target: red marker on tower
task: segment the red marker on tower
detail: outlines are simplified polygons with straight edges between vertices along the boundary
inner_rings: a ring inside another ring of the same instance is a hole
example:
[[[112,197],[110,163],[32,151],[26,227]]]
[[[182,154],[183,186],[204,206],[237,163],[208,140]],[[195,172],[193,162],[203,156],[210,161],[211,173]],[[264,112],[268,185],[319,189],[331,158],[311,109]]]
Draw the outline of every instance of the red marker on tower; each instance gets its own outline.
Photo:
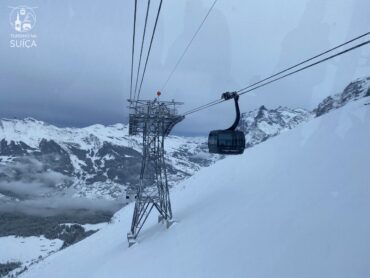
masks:
[[[157,97],[160,97],[161,93],[160,91],[157,91]]]

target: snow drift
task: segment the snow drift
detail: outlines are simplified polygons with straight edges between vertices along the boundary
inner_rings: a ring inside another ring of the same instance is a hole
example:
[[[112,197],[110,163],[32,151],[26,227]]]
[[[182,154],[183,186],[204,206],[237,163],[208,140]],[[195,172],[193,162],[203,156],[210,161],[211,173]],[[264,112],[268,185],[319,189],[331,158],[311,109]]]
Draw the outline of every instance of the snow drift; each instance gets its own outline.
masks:
[[[369,98],[365,98],[323,116],[248,150],[241,156],[229,157],[207,168],[182,183],[171,192],[174,214],[178,222],[167,231],[163,225],[156,223],[156,214],[152,215],[139,237],[139,243],[128,249],[126,234],[129,229],[133,205],[128,206],[117,213],[112,223],[90,237],[30,268],[22,277],[232,277],[370,277],[370,271],[370,127],[370,113]]]

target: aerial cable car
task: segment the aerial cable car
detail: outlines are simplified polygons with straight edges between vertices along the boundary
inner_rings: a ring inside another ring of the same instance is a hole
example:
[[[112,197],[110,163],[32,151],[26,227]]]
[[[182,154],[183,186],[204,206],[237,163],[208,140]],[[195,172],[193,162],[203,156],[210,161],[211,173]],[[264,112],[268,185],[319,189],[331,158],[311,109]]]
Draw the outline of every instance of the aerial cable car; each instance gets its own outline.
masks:
[[[226,92],[221,95],[224,100],[234,99],[236,112],[236,118],[233,124],[230,128],[223,130],[214,130],[209,133],[208,142],[209,153],[232,155],[243,154],[245,147],[245,136],[243,132],[238,130],[235,130],[239,123],[240,119],[240,111],[238,101],[240,96],[235,92]]]

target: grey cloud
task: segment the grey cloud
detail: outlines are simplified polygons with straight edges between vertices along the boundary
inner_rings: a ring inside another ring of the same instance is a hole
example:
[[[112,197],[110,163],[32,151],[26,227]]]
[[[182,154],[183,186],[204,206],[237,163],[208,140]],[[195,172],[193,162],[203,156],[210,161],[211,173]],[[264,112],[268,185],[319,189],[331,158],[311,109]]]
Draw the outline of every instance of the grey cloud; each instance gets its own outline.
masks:
[[[0,167],[0,193],[10,197],[17,198],[17,201],[10,200],[0,203],[0,212],[23,213],[31,215],[44,216],[65,215],[67,214],[90,215],[96,212],[107,212],[112,213],[118,210],[123,205],[121,201],[93,200],[85,198],[75,198],[73,188],[65,189],[61,192],[57,191],[59,186],[66,187],[70,186],[73,180],[69,177],[49,169],[35,158],[26,156],[17,160]]]
[[[123,205],[120,201],[97,200],[92,200],[84,198],[71,198],[71,196],[53,196],[55,197],[50,197],[19,201],[20,202],[9,202],[0,204],[0,212],[20,213],[39,216],[49,216],[74,214],[83,215],[90,215],[96,212],[105,212],[114,213]]]
[[[7,201],[0,203],[0,213],[10,213],[14,214],[19,213],[23,214],[48,217],[49,216],[65,215],[78,216],[91,215],[104,212],[111,214],[120,209],[124,204],[123,202],[119,201],[97,199],[93,200],[85,198],[75,198],[70,195],[66,195],[62,196],[50,196],[38,197],[31,199],[20,200],[16,202],[12,201]]]
[[[44,168],[47,167],[33,157],[23,157],[18,160],[0,167],[0,193],[21,199],[25,199],[43,196],[56,191],[56,188],[61,185],[68,186],[72,182],[71,178],[60,173]]]

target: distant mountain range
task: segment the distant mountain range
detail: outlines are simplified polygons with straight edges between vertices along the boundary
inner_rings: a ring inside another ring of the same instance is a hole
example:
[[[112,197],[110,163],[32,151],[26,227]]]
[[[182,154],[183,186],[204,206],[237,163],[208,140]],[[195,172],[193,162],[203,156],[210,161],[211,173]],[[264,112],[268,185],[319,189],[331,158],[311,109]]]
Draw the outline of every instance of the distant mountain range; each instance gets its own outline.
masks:
[[[241,130],[246,134],[246,147],[248,148],[265,141],[270,138],[295,127],[301,123],[320,116],[345,105],[346,103],[365,97],[370,96],[370,77],[356,80],[352,82],[340,93],[326,98],[312,111],[310,111],[298,108],[294,109],[286,107],[279,107],[275,109],[269,109],[262,105],[260,108],[242,114],[241,121],[239,128]]]
[[[370,277],[369,259],[370,255],[369,219],[370,205],[370,193],[369,189],[370,171],[369,140],[370,128],[369,97],[351,103],[320,118],[316,118],[266,143],[249,149],[242,155],[227,158],[214,164],[180,184],[182,190],[174,190],[171,195],[177,224],[168,230],[158,220],[156,213],[150,216],[137,239],[137,244],[129,249],[124,233],[130,229],[130,220],[135,205],[131,204],[116,213],[109,225],[104,226],[95,234],[75,245],[32,265],[26,262],[11,274],[15,274],[26,271],[22,277],[34,278],[47,277],[153,277],[350,277]],[[270,117],[277,122],[280,115]]]
[[[48,196],[55,194],[64,195],[69,194],[74,197],[86,197],[90,199],[118,199],[124,197],[126,187],[137,182],[141,164],[141,138],[138,136],[128,137],[128,125],[118,124],[108,126],[96,125],[83,128],[61,128],[30,118],[21,120],[15,119],[1,119],[0,124],[0,199],[8,201],[19,200]],[[348,85],[342,93],[325,98],[313,111],[283,107],[268,109],[264,106],[252,111],[243,113],[239,129],[244,131],[246,135],[246,148],[251,147],[313,118],[320,116],[349,102],[370,95],[370,78],[356,80]],[[223,157],[209,154],[205,137],[189,137],[169,136],[166,142],[166,160],[168,167],[169,179],[171,186],[183,179],[192,175],[202,167],[206,167]]]
[[[109,126],[95,125],[84,128],[59,128],[31,118],[27,118],[23,120],[11,119],[1,119],[0,124],[0,193],[11,198],[23,199],[40,195],[44,196],[54,193],[64,194],[66,191],[73,192],[73,196],[92,198],[116,199],[123,196],[126,187],[137,182],[141,164],[141,138],[137,136],[128,137],[128,126],[121,124],[117,124]],[[172,185],[181,180],[192,175],[202,167],[208,166],[219,158],[215,155],[208,154],[205,138],[169,136],[166,142],[166,160],[168,167],[169,180]],[[29,192],[33,188],[35,192]],[[12,190],[12,186],[17,189]]]
[[[109,221],[113,213],[122,206],[122,202],[114,208],[103,204],[125,200],[125,191],[127,187],[138,182],[141,159],[141,138],[137,136],[129,137],[127,125],[117,124],[109,126],[95,125],[84,128],[61,128],[30,118],[21,120],[13,119],[0,119],[0,238],[4,241],[17,242],[19,235],[23,243],[35,238],[42,243],[34,258],[28,262],[10,262],[0,265],[0,277],[14,269],[27,269],[27,266],[37,263],[45,258],[45,250],[51,254],[60,248],[69,246],[90,235],[100,228],[87,229],[88,225]],[[252,111],[243,113],[239,128],[246,133],[246,147],[250,148],[312,119],[345,105],[351,101],[370,96],[370,78],[356,80],[347,86],[342,93],[325,98],[313,111],[283,107],[269,109],[264,106]],[[165,143],[169,182],[171,186],[194,174],[203,167],[207,167],[223,157],[209,154],[205,137],[189,137],[169,136]],[[56,240],[61,245],[54,248]]]
[[[359,79],[350,83],[343,91],[343,92],[326,98],[319,104],[317,108],[313,110],[314,116],[318,117],[329,112],[334,109],[340,108],[349,102],[355,100],[365,97],[370,96],[370,77],[366,77],[368,78]]]
[[[313,117],[311,112],[303,109],[293,109],[286,107],[279,107],[275,109],[268,109],[264,105],[255,110],[242,114],[240,127],[238,128],[246,134],[246,147],[248,148],[265,141],[270,138],[277,135],[286,130],[292,129],[301,123],[307,121]]]

